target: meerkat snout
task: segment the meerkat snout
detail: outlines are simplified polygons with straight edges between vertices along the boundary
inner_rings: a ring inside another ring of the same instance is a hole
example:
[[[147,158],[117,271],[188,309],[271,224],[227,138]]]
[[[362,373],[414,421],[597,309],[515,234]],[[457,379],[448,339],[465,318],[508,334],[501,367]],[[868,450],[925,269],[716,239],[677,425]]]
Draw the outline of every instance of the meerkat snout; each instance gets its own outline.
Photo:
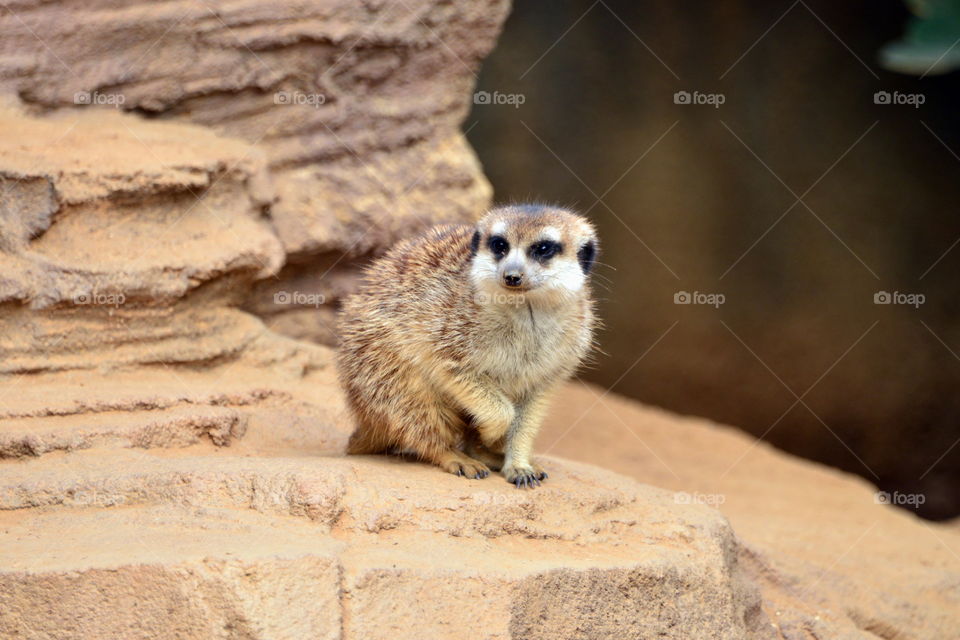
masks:
[[[535,486],[547,476],[531,459],[533,441],[546,410],[548,398],[575,370],[592,345],[594,315],[588,278],[598,249],[595,231],[585,218],[560,208],[537,204],[494,208],[474,226],[437,226],[422,237],[402,242],[371,266],[359,291],[345,301],[341,316],[338,370],[357,424],[348,448],[349,453],[377,453],[392,450],[412,452],[450,472],[470,478],[485,478],[493,468],[519,487]]]

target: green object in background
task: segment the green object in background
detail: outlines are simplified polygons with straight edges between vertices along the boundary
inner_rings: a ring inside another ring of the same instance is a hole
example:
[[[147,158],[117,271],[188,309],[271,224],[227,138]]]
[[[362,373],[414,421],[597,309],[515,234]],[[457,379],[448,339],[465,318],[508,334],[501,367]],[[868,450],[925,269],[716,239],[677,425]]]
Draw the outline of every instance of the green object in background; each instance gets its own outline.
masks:
[[[960,68],[960,0],[905,0],[914,14],[908,23],[905,35],[900,40],[889,43],[882,48],[879,54],[880,64],[886,69],[897,72],[922,76],[942,74]]]

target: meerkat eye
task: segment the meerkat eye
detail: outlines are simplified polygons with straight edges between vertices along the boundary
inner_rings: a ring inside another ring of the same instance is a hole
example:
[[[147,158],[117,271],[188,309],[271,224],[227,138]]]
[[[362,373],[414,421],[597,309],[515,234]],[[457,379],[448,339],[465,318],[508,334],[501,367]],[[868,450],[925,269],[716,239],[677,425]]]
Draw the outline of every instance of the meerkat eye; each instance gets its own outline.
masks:
[[[562,246],[557,242],[547,240],[532,244],[529,251],[531,256],[540,260],[546,260],[561,252]]]
[[[500,236],[494,236],[489,239],[488,246],[493,254],[498,257],[503,257],[509,251],[509,244],[506,239]]]
[[[580,247],[577,256],[582,269],[585,274],[590,272],[596,257],[596,246],[594,241],[590,240]]]

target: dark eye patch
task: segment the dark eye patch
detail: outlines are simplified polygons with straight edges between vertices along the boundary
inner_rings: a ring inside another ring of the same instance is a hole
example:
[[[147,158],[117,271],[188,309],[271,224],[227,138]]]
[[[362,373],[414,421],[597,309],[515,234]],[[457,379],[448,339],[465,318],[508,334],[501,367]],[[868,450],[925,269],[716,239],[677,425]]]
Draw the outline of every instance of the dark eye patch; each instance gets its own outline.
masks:
[[[560,243],[548,240],[543,241],[539,241],[531,245],[529,249],[529,255],[534,258],[540,261],[545,261],[562,252],[562,246]]]
[[[578,261],[584,273],[588,273],[592,267],[596,256],[596,247],[592,239],[579,248],[577,255]]]
[[[491,251],[496,258],[499,259],[505,256],[509,250],[509,244],[506,239],[501,236],[493,236],[488,240],[488,245]]]

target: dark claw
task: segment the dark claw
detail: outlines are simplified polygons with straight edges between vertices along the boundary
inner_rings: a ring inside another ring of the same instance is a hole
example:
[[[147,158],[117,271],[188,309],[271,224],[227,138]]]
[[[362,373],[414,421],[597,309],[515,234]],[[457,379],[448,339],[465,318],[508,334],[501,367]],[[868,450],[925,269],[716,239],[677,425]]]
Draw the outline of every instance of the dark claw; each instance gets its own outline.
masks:
[[[540,477],[541,480],[544,480],[548,478],[548,474],[545,472],[541,472]]]
[[[514,483],[517,488],[527,489],[536,486],[540,486],[539,480],[531,474],[525,474],[519,476],[515,479]]]
[[[537,486],[542,486],[539,480],[534,473],[524,473],[516,476],[512,483],[519,489],[531,489]]]

